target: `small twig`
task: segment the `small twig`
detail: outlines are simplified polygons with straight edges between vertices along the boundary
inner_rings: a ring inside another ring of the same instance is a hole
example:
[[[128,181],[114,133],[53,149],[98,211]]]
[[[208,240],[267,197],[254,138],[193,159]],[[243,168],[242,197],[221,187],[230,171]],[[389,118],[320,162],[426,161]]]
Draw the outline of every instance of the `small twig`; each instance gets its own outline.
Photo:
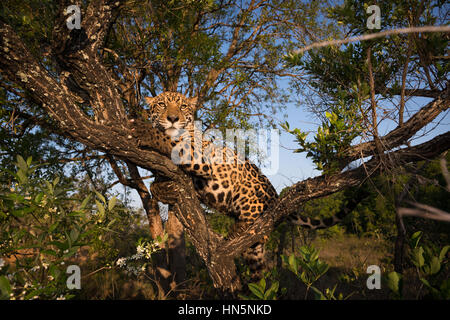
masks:
[[[83,278],[81,279],[86,278],[96,273],[105,269],[111,269],[111,267],[109,266],[105,266],[103,267],[102,267],[86,275],[84,275],[80,278]]]

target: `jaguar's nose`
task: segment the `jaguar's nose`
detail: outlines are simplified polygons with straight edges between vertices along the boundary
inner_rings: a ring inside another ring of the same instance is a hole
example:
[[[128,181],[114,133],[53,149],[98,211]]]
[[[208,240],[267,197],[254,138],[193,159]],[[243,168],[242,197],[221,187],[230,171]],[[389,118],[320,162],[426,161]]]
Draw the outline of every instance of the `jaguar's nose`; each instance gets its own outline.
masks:
[[[170,122],[174,123],[178,121],[179,119],[179,117],[178,116],[168,115],[167,118]]]

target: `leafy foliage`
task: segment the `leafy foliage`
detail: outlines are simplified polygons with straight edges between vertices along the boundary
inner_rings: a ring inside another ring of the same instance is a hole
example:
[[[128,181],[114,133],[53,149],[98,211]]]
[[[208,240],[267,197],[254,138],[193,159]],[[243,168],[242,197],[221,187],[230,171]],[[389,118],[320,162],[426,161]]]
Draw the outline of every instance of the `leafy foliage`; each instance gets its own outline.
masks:
[[[318,128],[313,142],[307,141],[307,133],[297,128],[291,130],[287,121],[282,127],[288,132],[294,135],[300,146],[301,147],[293,152],[306,152],[306,155],[311,158],[317,169],[327,174],[332,174],[338,172],[344,168],[340,160],[346,157],[346,151],[351,145],[354,139],[360,135],[362,130],[361,121],[359,110],[360,103],[356,102],[348,104],[348,99],[345,99],[345,92],[341,91],[341,97],[338,104],[332,105],[329,111],[325,112],[326,118]]]
[[[66,268],[75,261],[82,248],[94,248],[104,261],[105,265],[111,265],[110,260],[118,254],[111,240],[117,236],[117,228],[121,229],[128,218],[123,215],[115,197],[108,199],[96,191],[95,208],[91,203],[92,195],[87,196],[83,201],[79,201],[67,186],[62,185],[58,177],[51,181],[32,177],[32,173],[38,168],[29,157],[27,161],[18,155],[16,164],[17,172],[6,172],[14,177],[13,183],[0,191],[0,253],[3,265],[0,270],[1,298],[24,299],[38,298],[43,299],[71,299],[78,293],[68,290],[66,284]]]
[[[292,254],[288,257],[286,256],[282,256],[283,260],[290,271],[294,273],[299,280],[306,285],[307,288],[305,298],[306,298],[310,289],[315,293],[316,299],[323,300],[340,300],[345,299],[341,293],[336,296],[335,292],[337,287],[337,283],[332,289],[328,288],[323,292],[313,285],[329,270],[329,265],[319,259],[319,250],[310,246],[302,246],[300,249],[300,256],[298,257]]]
[[[417,230],[411,237],[409,243],[411,250],[409,256],[411,263],[415,266],[418,277],[428,292],[425,294],[425,298],[431,298],[443,300],[448,300],[450,297],[450,280],[447,276],[449,271],[448,258],[448,253],[450,249],[450,245],[446,245],[441,248],[427,245],[419,245],[422,237],[422,232]],[[394,297],[399,299],[402,298],[403,292],[403,276],[397,272],[393,271],[386,276],[385,280]]]
[[[248,287],[252,295],[247,296],[240,294],[239,297],[245,300],[277,300],[277,296],[279,289],[279,281],[272,281],[271,287],[268,287],[266,277],[263,277],[259,282],[253,283],[248,283]],[[281,293],[285,292],[286,288],[281,289]]]

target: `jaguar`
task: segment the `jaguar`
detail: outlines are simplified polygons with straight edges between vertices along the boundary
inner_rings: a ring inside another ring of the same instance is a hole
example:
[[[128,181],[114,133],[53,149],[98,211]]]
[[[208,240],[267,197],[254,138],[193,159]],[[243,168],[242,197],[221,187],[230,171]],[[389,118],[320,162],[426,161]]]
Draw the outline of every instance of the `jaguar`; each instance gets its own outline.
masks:
[[[244,156],[227,147],[217,145],[213,142],[200,139],[196,135],[196,129],[194,123],[194,116],[199,106],[196,98],[189,98],[178,92],[163,92],[157,96],[144,98],[149,108],[147,117],[154,127],[165,133],[165,138],[170,137],[172,160],[191,176],[200,201],[210,208],[235,218],[234,231],[227,237],[232,238],[237,232],[250,226],[253,222],[276,202],[279,196],[269,180],[256,165],[252,163]],[[258,279],[265,267],[264,250],[264,243],[259,242],[248,249],[243,255],[251,271],[251,279]],[[339,222],[343,217],[339,215],[322,220],[296,215],[289,218],[291,223],[312,229],[326,228]]]

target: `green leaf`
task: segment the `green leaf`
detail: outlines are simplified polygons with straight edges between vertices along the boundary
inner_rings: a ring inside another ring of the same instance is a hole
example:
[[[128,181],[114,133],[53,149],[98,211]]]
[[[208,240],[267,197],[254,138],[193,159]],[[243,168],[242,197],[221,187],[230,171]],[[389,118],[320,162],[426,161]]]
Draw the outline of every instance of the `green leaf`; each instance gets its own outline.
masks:
[[[293,255],[295,254],[291,254],[288,259],[288,263],[291,271],[297,275],[298,273],[298,263],[296,257]]]
[[[22,169],[20,169],[19,171],[18,169],[17,175],[19,182],[22,184],[26,183],[28,180],[27,176],[26,175]]]
[[[54,223],[49,227],[48,232],[51,233],[56,229],[59,224],[59,221],[58,221]]]
[[[49,194],[52,195],[53,195],[54,191],[53,185],[49,182],[50,181],[45,180],[44,181],[49,191]]]
[[[74,246],[70,248],[68,252],[63,255],[62,258],[67,258],[71,257],[76,254],[79,248],[79,246]]]
[[[1,293],[9,298],[9,296],[11,292],[11,287],[8,278],[7,278],[4,276],[0,276],[0,291]]]
[[[430,266],[430,273],[431,275],[435,274],[439,272],[441,268],[441,264],[438,257],[437,256],[433,256],[431,259]]]
[[[105,209],[103,205],[97,200],[95,200],[96,206],[97,204],[97,208],[99,211],[99,218],[102,219],[104,217],[105,213]]]
[[[402,278],[401,274],[398,273],[394,271],[388,274],[386,278],[387,282],[387,285],[394,293],[399,294],[400,294],[401,286],[401,278]]]
[[[264,294],[263,292],[258,285],[254,283],[249,283],[248,286],[250,290],[258,299],[262,299],[264,298]]]
[[[22,171],[27,172],[28,168],[27,162],[24,160],[22,156],[18,155],[17,154],[16,160],[17,158],[17,165]]]
[[[313,286],[309,287],[313,290],[316,295],[316,300],[327,300],[326,298],[320,290]]]
[[[41,250],[41,253],[48,255],[57,256],[59,255],[53,250],[48,249],[46,250]]]
[[[258,284],[262,292],[264,292],[266,287],[266,282],[264,278],[262,278],[259,282]]]
[[[73,228],[72,230],[71,228],[70,234],[70,236],[69,234],[72,243],[76,241],[78,239],[79,235],[79,230],[77,228]]]
[[[90,193],[83,201],[81,204],[80,208],[81,210],[85,209],[87,204],[90,200],[92,196]]]
[[[68,246],[67,242],[56,241],[52,241],[48,243],[51,245],[55,245],[56,247],[62,251],[67,249],[68,247]]]
[[[106,205],[106,201],[105,197],[95,190],[94,191],[99,199],[103,202],[104,205]]]
[[[280,282],[276,281],[274,282],[273,282],[269,290],[266,291],[264,295],[264,300],[273,300],[276,298],[276,294],[278,291],[279,287],[279,283]]]
[[[53,276],[53,277],[55,280],[58,279],[58,278],[61,273],[61,272],[56,265],[50,265],[49,268],[49,275]]]
[[[114,218],[107,224],[106,228],[111,228],[111,227],[117,220],[118,219]]]
[[[424,265],[425,259],[424,261],[423,253],[424,251],[422,247],[417,247],[419,248],[415,248],[412,253],[412,261],[415,266],[419,268],[420,268]]]
[[[29,292],[24,298],[26,300],[28,300],[36,296],[38,296],[43,292],[45,291],[45,287],[44,289],[34,289]]]
[[[35,198],[34,202],[37,204],[40,204],[44,195],[43,191],[42,193],[41,191]]]
[[[117,200],[117,199],[115,196],[111,198],[108,203],[108,210],[110,211],[115,207]]]
[[[442,263],[445,258],[447,253],[450,248],[450,245],[446,245],[448,246],[444,246],[440,252],[439,257],[439,262],[441,262]]]
[[[440,296],[439,291],[435,288],[424,278],[420,278],[420,280],[431,292],[435,297],[439,297]]]
[[[418,231],[414,233],[411,237],[411,246],[412,248],[416,248],[417,247],[422,235],[422,231]]]

